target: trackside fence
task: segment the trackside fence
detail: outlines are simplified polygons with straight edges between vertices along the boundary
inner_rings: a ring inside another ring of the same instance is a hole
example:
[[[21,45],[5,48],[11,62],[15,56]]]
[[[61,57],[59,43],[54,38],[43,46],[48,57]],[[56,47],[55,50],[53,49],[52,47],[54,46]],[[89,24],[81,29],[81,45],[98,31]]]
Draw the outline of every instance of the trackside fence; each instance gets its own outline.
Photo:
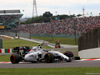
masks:
[[[29,39],[33,36],[47,37],[52,37],[50,38],[54,37],[58,37],[69,38],[78,38],[82,35],[80,34],[73,35],[75,34],[71,35],[72,34],[34,34],[26,32],[22,32],[12,31],[2,31],[4,32],[0,33],[1,35],[5,35],[13,37],[19,36],[20,37],[29,38]]]
[[[54,37],[58,37],[71,38],[76,38],[74,37],[78,38],[82,35],[78,34],[74,35],[66,34],[31,34],[31,36],[35,36],[48,37],[52,37],[50,38]]]

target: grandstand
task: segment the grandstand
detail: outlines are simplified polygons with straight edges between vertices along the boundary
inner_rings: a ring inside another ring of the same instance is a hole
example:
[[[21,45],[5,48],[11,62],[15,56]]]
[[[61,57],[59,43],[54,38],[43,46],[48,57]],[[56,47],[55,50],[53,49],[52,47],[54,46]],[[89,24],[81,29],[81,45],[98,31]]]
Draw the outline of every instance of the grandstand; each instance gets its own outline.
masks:
[[[79,38],[82,34],[92,30],[96,28],[100,27],[100,16],[91,16],[89,17],[73,18],[68,18],[60,20],[53,21],[45,23],[41,23],[27,24],[23,24],[18,26],[18,25],[14,25],[12,22],[12,25],[7,24],[6,26],[9,26],[7,27],[12,26],[10,27],[14,28],[9,31],[5,31],[2,33],[0,34],[5,34],[13,37],[17,35],[22,36],[20,37],[25,37],[30,38],[32,36],[43,36],[47,37],[45,36],[50,37],[58,37],[73,38]],[[15,17],[18,18],[18,17],[19,16]],[[10,20],[9,22],[11,23]],[[13,27],[15,26],[15,28]]]
[[[20,13],[20,10],[0,10],[0,27],[1,25],[0,29],[11,29],[17,27],[18,24],[15,24],[19,22],[19,19],[24,15]]]
[[[70,37],[68,36],[74,37],[74,35],[80,36],[80,35],[96,28],[100,27],[100,16],[92,16],[88,17],[76,18],[71,18],[59,20],[47,23],[43,23],[35,25],[34,24],[32,25],[33,24],[21,25],[16,28],[16,30],[26,33],[24,32],[27,32],[37,36],[40,35],[40,36],[43,35],[41,36],[46,35],[51,35],[51,33],[54,37],[56,34],[57,38],[59,34],[60,37],[61,35],[67,37],[67,36]]]

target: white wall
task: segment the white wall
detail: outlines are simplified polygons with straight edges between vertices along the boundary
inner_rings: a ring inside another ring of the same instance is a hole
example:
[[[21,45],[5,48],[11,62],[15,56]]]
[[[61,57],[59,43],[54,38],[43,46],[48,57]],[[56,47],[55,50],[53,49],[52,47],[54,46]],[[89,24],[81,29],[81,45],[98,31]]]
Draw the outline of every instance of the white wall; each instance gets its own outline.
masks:
[[[100,58],[100,48],[91,48],[93,49],[89,49],[83,50],[78,52],[78,54],[80,57],[81,58]]]

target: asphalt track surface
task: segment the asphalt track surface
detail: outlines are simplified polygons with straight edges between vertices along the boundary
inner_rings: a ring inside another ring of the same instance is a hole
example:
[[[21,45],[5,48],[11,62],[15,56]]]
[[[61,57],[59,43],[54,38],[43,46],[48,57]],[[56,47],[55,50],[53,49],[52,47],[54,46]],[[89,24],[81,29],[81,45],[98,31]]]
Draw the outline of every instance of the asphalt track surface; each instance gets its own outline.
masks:
[[[100,67],[100,60],[96,61],[78,61],[66,62],[62,61],[62,62],[48,63],[33,63],[27,62],[16,64],[7,63],[5,64],[0,64],[0,68],[55,68],[68,67]]]

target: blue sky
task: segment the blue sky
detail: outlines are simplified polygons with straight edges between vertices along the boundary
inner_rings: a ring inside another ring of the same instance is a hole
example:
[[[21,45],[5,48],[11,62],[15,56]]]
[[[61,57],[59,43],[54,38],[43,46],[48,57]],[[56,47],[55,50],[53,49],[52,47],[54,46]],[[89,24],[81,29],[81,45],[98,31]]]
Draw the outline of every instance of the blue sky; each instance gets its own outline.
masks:
[[[75,15],[79,14],[82,14],[82,9],[84,5],[85,10],[85,14],[88,13],[88,15],[91,11],[93,14],[94,15],[99,15],[100,11],[100,0],[36,0],[37,2],[37,7],[38,15],[42,15],[44,12],[49,11],[54,15],[63,14],[69,14],[67,15],[72,14],[77,14]],[[0,0],[0,10],[6,10],[17,9],[21,10],[21,13],[24,14],[23,17],[32,17],[33,3],[32,4],[33,0]],[[24,9],[24,13],[23,11]]]

